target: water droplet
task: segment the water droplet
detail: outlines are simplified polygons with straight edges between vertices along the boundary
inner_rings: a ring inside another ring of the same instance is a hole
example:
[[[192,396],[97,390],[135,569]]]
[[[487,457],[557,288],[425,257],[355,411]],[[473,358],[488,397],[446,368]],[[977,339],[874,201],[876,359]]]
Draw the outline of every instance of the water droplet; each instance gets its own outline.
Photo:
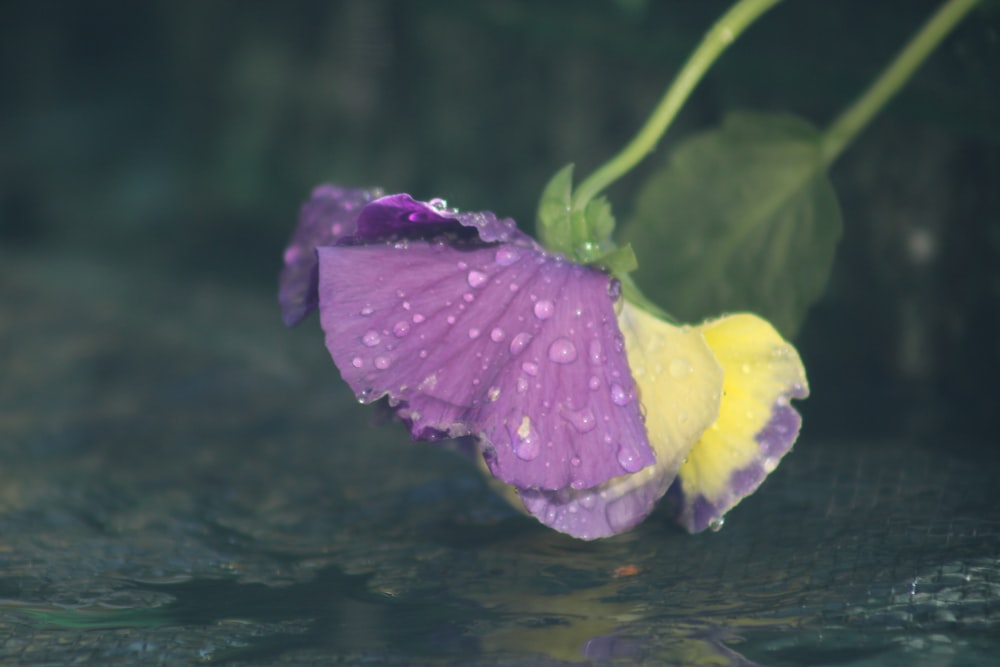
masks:
[[[629,402],[629,398],[628,394],[622,386],[616,383],[613,383],[610,388],[610,394],[612,402],[620,406],[624,406]]]
[[[693,368],[691,364],[687,359],[681,358],[675,358],[669,362],[668,370],[671,376],[676,379],[682,379],[693,373]]]
[[[588,382],[588,385],[591,390],[596,390],[600,388],[601,382],[599,378],[595,376],[591,376]]]
[[[532,339],[532,335],[525,332],[523,332],[516,335],[512,340],[509,346],[510,354],[518,354],[524,350]]]
[[[534,314],[538,319],[543,320],[550,318],[554,312],[554,304],[548,300],[541,300],[536,302],[533,310]]]
[[[625,346],[624,342],[624,338],[620,334],[615,336],[614,341],[614,347],[616,352],[622,352]]]
[[[400,338],[404,337],[409,333],[411,328],[409,323],[406,321],[399,321],[394,325],[393,329],[393,333],[396,337]]]
[[[396,292],[396,296],[401,299],[403,299],[406,295],[406,293],[401,289],[397,289]]]
[[[526,461],[530,461],[534,459],[539,455],[541,447],[537,432],[532,428],[530,417],[524,416],[518,428],[514,445],[514,450],[517,457]]]
[[[553,341],[549,348],[548,354],[548,358],[555,363],[566,364],[573,362],[577,357],[577,353],[575,345],[568,338],[560,337]]]
[[[475,296],[471,293],[467,293],[463,294],[463,300],[468,303],[470,303],[475,300]]]
[[[709,529],[713,532],[718,532],[723,528],[725,521],[724,517],[718,517],[710,521],[708,525]]]
[[[488,280],[487,275],[480,271],[472,270],[467,274],[467,281],[469,285],[474,288],[477,288],[483,285]]]
[[[374,309],[369,305],[365,305],[361,310],[360,315],[368,317],[374,313]]]
[[[379,356],[374,359],[374,364],[377,369],[381,370],[385,370],[389,368],[391,364],[390,358],[383,356]]]
[[[642,468],[637,452],[632,448],[624,445],[620,445],[617,456],[618,461],[622,468],[629,472],[636,472]]]
[[[537,376],[539,368],[538,368],[537,364],[530,362],[524,362],[521,367],[526,374],[530,376]]]
[[[343,227],[342,223],[334,223],[331,227],[331,231],[334,236],[339,236],[343,231]]]
[[[456,319],[454,316],[449,315],[446,319],[447,324],[452,325],[455,323]]]
[[[477,328],[470,328],[468,332],[468,335],[470,339],[476,339],[480,334],[480,330]]]
[[[357,368],[361,368],[363,364],[363,360],[359,357],[354,357],[351,363],[353,367]]]
[[[519,254],[517,250],[513,248],[505,247],[497,250],[495,257],[496,263],[502,266],[509,266],[515,263],[519,258]]]
[[[436,385],[438,379],[436,373],[432,373],[424,378],[418,386],[417,389],[423,391],[432,390]]]
[[[378,332],[374,330],[370,330],[366,332],[362,338],[362,342],[365,346],[369,347],[373,347],[379,344],[381,340],[381,338]]]
[[[422,359],[423,359],[427,358],[428,354],[427,350],[425,349],[421,349],[418,354],[418,356]]]
[[[487,397],[490,402],[496,402],[500,395],[501,391],[499,387],[491,387],[488,391]]]
[[[571,465],[575,467],[578,467],[582,464],[581,459],[577,456],[573,456],[570,461]]]
[[[468,264],[467,263],[463,261],[459,261],[457,264],[458,269],[463,270],[467,269],[468,268]]]
[[[601,365],[604,361],[603,350],[600,341],[595,339],[590,342],[588,350],[590,363],[593,365]]]
[[[582,410],[576,411],[567,411],[562,414],[579,433],[588,433],[596,427],[596,419],[593,412],[589,407]]]
[[[526,378],[520,376],[517,381],[517,393],[524,394],[528,390],[529,384]]]
[[[412,318],[413,323],[417,324],[421,323],[425,321],[425,317],[421,314],[420,313],[416,313],[412,316],[411,320]]]
[[[516,283],[511,282],[508,287],[511,292],[515,292],[519,289],[519,285]]]
[[[591,509],[595,506],[597,501],[597,497],[592,493],[586,493],[588,494],[581,495],[578,500],[579,505],[585,509]]]
[[[501,342],[505,337],[505,332],[500,328],[498,327],[491,330],[490,336],[491,340],[495,342]]]

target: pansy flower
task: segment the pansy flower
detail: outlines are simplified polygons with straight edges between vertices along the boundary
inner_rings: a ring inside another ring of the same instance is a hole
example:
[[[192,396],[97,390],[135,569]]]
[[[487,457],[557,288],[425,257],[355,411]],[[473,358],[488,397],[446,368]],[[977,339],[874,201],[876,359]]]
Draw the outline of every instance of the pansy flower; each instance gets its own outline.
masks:
[[[318,307],[327,348],[344,379],[364,404],[384,398],[418,441],[465,438],[477,444],[483,466],[506,489],[505,495],[546,525],[579,538],[592,539],[626,531],[641,522],[668,491],[679,522],[691,532],[718,525],[723,515],[761,483],[797,438],[799,418],[788,400],[807,395],[805,375],[796,353],[767,323],[752,315],[736,315],[693,327],[673,326],[623,299],[617,279],[598,269],[577,264],[544,249],[511,221],[486,212],[458,212],[439,200],[420,202],[405,194],[391,195],[324,185],[306,203],[286,254],[279,295],[284,321],[293,326]]]

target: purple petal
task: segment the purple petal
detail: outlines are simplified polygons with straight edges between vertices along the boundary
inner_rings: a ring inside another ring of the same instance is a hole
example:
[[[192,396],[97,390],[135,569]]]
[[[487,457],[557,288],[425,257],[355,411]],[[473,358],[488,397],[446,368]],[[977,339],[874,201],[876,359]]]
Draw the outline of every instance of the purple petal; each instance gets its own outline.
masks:
[[[521,489],[589,488],[654,463],[614,315],[613,280],[606,275],[547,254],[533,243],[452,245],[443,241],[408,238],[405,226],[411,223],[441,224],[434,210],[405,196],[382,199],[366,208],[359,221],[358,236],[404,236],[388,244],[319,248],[319,301],[328,349],[346,381],[365,403],[387,395],[418,440],[475,435],[494,476]],[[473,227],[489,238],[502,233],[520,242],[521,233],[482,213],[485,224]],[[461,219],[475,222],[472,213]]]
[[[512,219],[499,219],[491,212],[457,212],[448,208],[444,200],[436,199],[426,202],[416,201],[406,193],[383,197],[366,206],[359,217],[357,225],[357,238],[362,241],[383,240],[397,236],[421,236],[425,238],[450,229],[455,230],[455,221],[462,227],[475,231],[481,241],[489,243],[496,242],[516,242],[542,250],[530,237],[519,231]]]
[[[359,213],[373,198],[381,195],[380,191],[343,188],[330,185],[321,185],[314,189],[310,199],[302,206],[297,227],[284,254],[284,266],[279,281],[279,303],[281,307],[283,320],[287,326],[295,326],[318,306],[316,247],[333,244],[345,237],[354,234]]]
[[[541,522],[554,529],[580,539],[587,540],[612,536],[632,529],[644,520],[654,509],[673,477],[667,477],[656,466],[645,469],[629,477],[610,481],[597,487],[578,490],[562,489],[553,491],[535,490],[521,490],[520,495],[524,507]]]

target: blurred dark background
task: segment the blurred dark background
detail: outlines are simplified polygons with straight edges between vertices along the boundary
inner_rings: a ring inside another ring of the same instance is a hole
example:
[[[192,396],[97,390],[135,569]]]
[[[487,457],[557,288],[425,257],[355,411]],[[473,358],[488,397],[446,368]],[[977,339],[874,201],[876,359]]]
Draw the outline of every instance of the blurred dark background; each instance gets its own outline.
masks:
[[[165,0],[138,2],[0,1],[0,257],[78,256],[128,271],[156,271],[164,283],[202,281],[261,294],[274,293],[281,252],[302,201],[321,180],[445,198],[462,209],[492,209],[530,227],[541,186],[559,167],[572,160],[583,175],[612,154],[637,130],[691,49],[729,1],[557,0],[371,0],[307,1]],[[814,310],[799,340],[814,396],[803,404],[807,437],[869,436],[992,443],[1000,360],[1000,15],[992,2],[972,13],[834,167],[832,176],[844,210],[845,232],[827,294]],[[934,0],[838,2],[790,0],[769,13],[726,53],[691,99],[656,156],[610,192],[619,220],[627,219],[631,198],[642,179],[679,137],[718,122],[726,111],[741,108],[794,112],[822,127],[855,98],[938,5]]]

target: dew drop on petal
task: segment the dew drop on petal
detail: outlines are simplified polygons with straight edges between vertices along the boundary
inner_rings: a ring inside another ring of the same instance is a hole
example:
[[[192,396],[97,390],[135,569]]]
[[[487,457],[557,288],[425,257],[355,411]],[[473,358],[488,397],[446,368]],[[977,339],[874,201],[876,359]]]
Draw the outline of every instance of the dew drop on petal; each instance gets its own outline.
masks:
[[[516,384],[517,393],[522,394],[526,393],[528,389],[529,385],[527,379],[523,377],[519,377]]]
[[[500,342],[506,337],[504,332],[501,328],[497,327],[491,330],[490,336],[491,340],[495,342]]]
[[[621,444],[618,450],[617,459],[622,468],[629,472],[636,472],[642,468],[637,452],[632,448]]]
[[[411,305],[409,301],[404,301],[400,304],[404,310],[409,310],[411,309]]]
[[[528,333],[523,332],[516,335],[511,341],[509,348],[511,354],[518,354],[524,350],[532,339],[532,335]]]
[[[579,411],[567,411],[562,414],[567,419],[577,432],[582,433],[588,433],[596,427],[596,419],[593,412],[589,407]]]
[[[676,379],[682,379],[690,375],[694,369],[691,364],[687,359],[681,358],[675,358],[669,362],[668,370],[671,376]]]
[[[588,382],[588,385],[591,390],[596,390],[600,388],[601,382],[599,378],[595,376],[591,376]]]
[[[378,332],[374,330],[370,330],[364,334],[362,338],[362,342],[365,346],[369,347],[373,347],[379,344],[381,340],[381,338]]]
[[[534,459],[539,455],[541,447],[537,432],[532,427],[530,417],[524,416],[517,430],[514,445],[514,451],[517,457],[528,462]]]
[[[595,366],[600,365],[604,362],[603,350],[600,341],[595,339],[590,342],[588,350],[590,363]]]
[[[374,309],[369,305],[365,305],[361,310],[360,315],[368,317],[374,313]]]
[[[577,357],[577,351],[575,345],[568,338],[560,337],[553,341],[549,348],[548,354],[548,358],[555,363],[566,364],[573,362]]]
[[[477,328],[470,328],[468,332],[468,335],[470,339],[477,339],[480,334],[480,330]]]
[[[538,319],[543,320],[550,318],[554,312],[554,304],[548,300],[541,300],[536,302],[533,310],[534,314]]]
[[[393,334],[397,337],[401,338],[406,336],[410,331],[411,328],[409,323],[405,320],[401,320],[394,325],[393,330]]]
[[[718,517],[718,518],[711,520],[708,525],[709,529],[713,532],[718,532],[723,528],[725,520],[724,517]]]
[[[374,365],[377,369],[381,370],[385,370],[389,368],[391,364],[390,358],[383,356],[379,356],[374,359]]]
[[[482,271],[472,270],[467,274],[467,281],[469,285],[474,288],[482,286],[487,280],[487,276]]]
[[[413,323],[417,324],[421,323],[425,321],[425,317],[421,314],[420,313],[416,313],[412,316],[411,320],[412,318]]]
[[[570,461],[571,465],[575,467],[578,467],[582,464],[581,459],[577,456],[573,456]]]
[[[475,296],[471,293],[467,293],[463,294],[463,300],[468,303],[470,303],[475,300]]]
[[[539,368],[538,368],[537,364],[530,362],[524,362],[521,367],[524,372],[528,375],[533,377],[537,376]]]
[[[418,354],[418,356],[422,359],[423,359],[427,358],[428,354],[427,350],[425,349],[421,349]]]
[[[359,357],[354,357],[351,362],[353,367],[356,368],[361,368],[363,364],[363,360]]]
[[[505,247],[497,250],[495,257],[495,260],[498,265],[505,266],[509,266],[515,263],[519,258],[519,254],[517,250],[513,248]]]
[[[452,325],[455,323],[456,319],[454,316],[449,315],[446,319],[447,324]]]
[[[620,406],[624,406],[629,402],[629,398],[628,394],[621,385],[615,383],[610,386],[610,394],[612,402]]]

